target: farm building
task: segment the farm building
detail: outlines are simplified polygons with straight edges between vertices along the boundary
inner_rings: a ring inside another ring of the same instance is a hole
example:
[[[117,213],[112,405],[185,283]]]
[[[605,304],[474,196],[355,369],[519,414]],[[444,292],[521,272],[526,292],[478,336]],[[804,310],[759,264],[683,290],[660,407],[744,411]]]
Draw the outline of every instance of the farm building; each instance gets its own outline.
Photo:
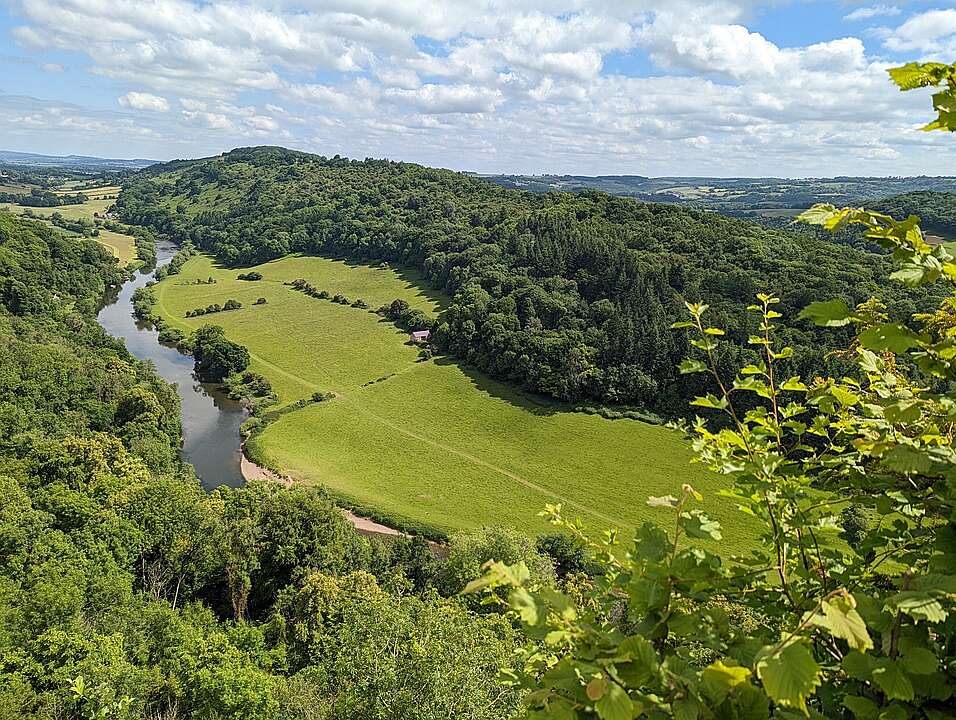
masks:
[[[422,343],[428,340],[430,336],[430,331],[426,330],[420,331],[414,331],[410,333],[410,341],[414,343]]]

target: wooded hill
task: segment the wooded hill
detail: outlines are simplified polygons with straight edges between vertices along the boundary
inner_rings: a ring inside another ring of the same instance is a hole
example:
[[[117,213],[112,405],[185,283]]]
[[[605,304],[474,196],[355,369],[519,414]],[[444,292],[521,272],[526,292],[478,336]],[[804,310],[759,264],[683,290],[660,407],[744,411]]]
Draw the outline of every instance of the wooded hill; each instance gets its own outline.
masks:
[[[913,214],[920,217],[923,230],[938,233],[949,239],[956,238],[956,193],[946,192],[920,191],[898,195],[881,200],[873,204],[874,208],[901,220]]]
[[[182,242],[187,239],[231,265],[252,264],[298,252],[340,256],[359,261],[400,263],[421,269],[431,283],[454,298],[432,333],[440,347],[498,378],[562,400],[638,405],[665,412],[683,412],[687,400],[702,389],[698,380],[681,377],[675,368],[687,354],[686,339],[669,328],[684,312],[684,301],[708,300],[715,323],[724,327],[741,350],[725,353],[720,362],[729,368],[747,360],[746,340],[755,327],[744,310],[756,292],[769,289],[780,295],[784,318],[791,318],[814,297],[840,297],[852,305],[882,293],[894,313],[912,311],[906,291],[881,284],[891,270],[885,257],[841,245],[813,233],[771,229],[709,213],[615,197],[598,192],[538,194],[508,189],[462,174],[405,163],[321,157],[274,147],[241,148],[218,157],[153,166],[139,174],[123,191],[116,205],[125,222],[148,225]],[[822,366],[822,351],[835,342],[833,333],[821,334],[805,324],[791,324],[782,337],[795,348],[793,372],[811,373]]]

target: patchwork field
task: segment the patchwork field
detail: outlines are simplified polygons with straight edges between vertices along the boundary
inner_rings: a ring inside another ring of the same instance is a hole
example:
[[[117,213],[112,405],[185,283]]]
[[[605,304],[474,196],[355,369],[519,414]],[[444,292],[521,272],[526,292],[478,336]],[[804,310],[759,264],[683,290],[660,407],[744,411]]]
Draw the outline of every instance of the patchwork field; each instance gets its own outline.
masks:
[[[253,454],[301,482],[320,483],[361,506],[376,508],[386,515],[449,530],[501,523],[536,533],[548,527],[536,514],[547,503],[559,503],[593,527],[631,529],[646,520],[670,521],[665,512],[647,507],[648,495],[675,494],[686,481],[702,491],[713,514],[726,522],[723,549],[741,548],[750,536],[740,514],[716,494],[722,479],[688,463],[692,454],[680,435],[667,429],[631,420],[607,420],[535,400],[445,359],[419,361],[417,349],[406,344],[406,335],[371,312],[308,297],[281,283],[301,277],[320,289],[366,300],[372,309],[399,296],[425,311],[434,312],[443,298],[423,294],[414,276],[315,257],[287,258],[255,267],[265,278],[257,282],[237,281],[238,270],[223,269],[202,255],[187,262],[181,274],[168,278],[157,286],[157,309],[173,325],[187,331],[207,322],[223,326],[229,337],[249,347],[255,369],[270,378],[284,405],[318,391],[334,391],[338,397],[284,414],[251,441]],[[241,310],[185,319],[185,311],[231,298],[244,303]],[[251,306],[257,297],[266,297],[267,305]],[[195,283],[210,276],[218,281],[211,285]]]
[[[111,197],[120,192],[118,187],[111,186],[97,191],[89,191],[90,200],[82,204],[53,207],[38,207],[28,208],[20,205],[0,204],[0,208],[13,213],[24,214],[26,210],[30,210],[35,218],[48,218],[57,211],[62,217],[73,220],[84,219],[93,221],[95,213],[103,214],[114,201]],[[118,258],[120,265],[125,265],[137,258],[134,240],[131,236],[101,229],[98,237],[93,238],[109,249]],[[72,191],[63,189],[60,194]],[[71,234],[60,228],[61,233]]]

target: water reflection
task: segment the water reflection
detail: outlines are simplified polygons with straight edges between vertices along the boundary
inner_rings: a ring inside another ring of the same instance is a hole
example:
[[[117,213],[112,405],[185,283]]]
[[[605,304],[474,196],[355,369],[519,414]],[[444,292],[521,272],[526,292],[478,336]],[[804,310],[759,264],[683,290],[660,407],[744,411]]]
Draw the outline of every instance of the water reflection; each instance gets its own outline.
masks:
[[[193,359],[159,342],[157,331],[135,320],[132,314],[131,298],[136,289],[145,285],[152,278],[155,267],[136,272],[134,279],[124,284],[113,297],[108,298],[98,315],[98,321],[113,336],[124,340],[130,353],[138,358],[152,362],[160,376],[176,386],[181,402],[183,440],[182,455],[184,460],[192,464],[205,487],[210,490],[221,485],[237,486],[243,482],[240,469],[239,428],[246,414],[239,404],[209,385],[198,382],[193,374]],[[175,244],[160,241],[157,245],[157,265],[161,266],[169,262],[176,250]]]

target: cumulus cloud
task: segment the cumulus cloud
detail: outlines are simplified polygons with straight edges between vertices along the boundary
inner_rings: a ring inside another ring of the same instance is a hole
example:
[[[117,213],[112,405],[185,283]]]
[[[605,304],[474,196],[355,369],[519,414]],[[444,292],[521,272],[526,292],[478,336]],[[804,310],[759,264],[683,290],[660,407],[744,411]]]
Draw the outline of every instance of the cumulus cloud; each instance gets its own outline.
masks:
[[[500,92],[470,85],[447,85],[427,84],[416,90],[394,89],[386,91],[386,97],[409,105],[421,112],[441,114],[450,113],[483,113],[492,112],[503,99]]]
[[[917,52],[923,55],[942,55],[946,57],[956,51],[956,9],[931,10],[911,17],[896,29],[888,33],[884,44],[888,49],[899,52]],[[946,62],[952,62],[951,57]]]
[[[121,108],[154,112],[117,112],[114,119],[74,110],[73,117],[146,129],[166,157],[208,154],[264,139],[327,154],[393,157],[467,169],[578,172],[785,174],[934,172],[951,166],[956,150],[915,130],[927,114],[926,98],[898,94],[886,79],[886,62],[853,36],[787,47],[751,27],[756,9],[772,7],[771,0],[516,0],[491,6],[471,0],[325,0],[255,2],[247,0],[16,0],[14,37],[33,57],[60,50],[84,54],[94,83],[122,89]],[[915,56],[956,54],[956,9],[916,13],[881,36],[884,52]],[[40,110],[18,113],[23,127],[65,132],[64,119]],[[846,14],[850,22],[903,15],[895,5],[873,4]],[[138,148],[135,131],[128,130],[129,144]]]
[[[891,17],[898,16],[901,12],[900,8],[894,5],[879,4],[877,5],[860,7],[844,16],[844,20],[852,22],[866,20],[881,16]]]
[[[156,112],[167,112],[169,109],[169,103],[165,98],[148,93],[132,91],[119,97],[118,101],[121,106],[132,109]]]

